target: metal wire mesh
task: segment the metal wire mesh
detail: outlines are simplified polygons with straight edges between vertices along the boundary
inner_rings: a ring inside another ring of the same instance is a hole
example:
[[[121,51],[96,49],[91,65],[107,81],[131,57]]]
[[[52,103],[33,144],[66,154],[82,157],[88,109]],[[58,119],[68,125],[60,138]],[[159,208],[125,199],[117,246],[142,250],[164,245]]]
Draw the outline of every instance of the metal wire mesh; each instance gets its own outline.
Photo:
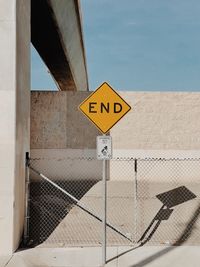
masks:
[[[138,238],[145,243],[150,244],[172,244],[177,245],[185,243],[190,244],[195,244],[200,242],[200,222],[199,218],[200,208],[200,201],[199,197],[200,189],[200,159],[150,159],[142,160],[138,160],[137,177],[137,182],[138,186],[137,195],[138,208],[137,211],[138,221],[137,230]]]
[[[61,246],[70,245],[95,244],[99,238],[95,237],[100,235],[99,231],[100,227],[100,223],[76,206],[74,201],[54,186],[43,179],[32,171],[30,173],[31,180],[30,193],[31,198],[30,205],[30,236],[29,238],[34,245],[43,243],[43,245],[56,245]],[[82,202],[85,202],[84,197],[91,188],[98,184],[101,178],[101,164],[92,158],[63,158],[59,159],[47,158],[43,158],[39,159],[31,159],[31,166],[43,174],[47,176],[54,182],[73,196],[79,200],[82,199]],[[94,202],[86,203],[90,209],[93,210],[101,209],[101,207],[95,207]],[[96,172],[93,177],[94,168]],[[95,226],[97,229],[94,231]]]
[[[133,240],[133,243],[124,238],[119,235],[114,235],[107,227],[107,236],[108,244],[117,245],[133,245],[136,241],[136,229],[135,210],[136,206],[135,191],[136,191],[135,180],[134,167],[135,163],[134,159],[126,158],[119,158],[117,159],[112,159],[110,162],[109,179],[107,183],[107,218],[109,222],[110,222],[123,232],[125,235]]]
[[[146,244],[172,244],[177,245],[186,243],[188,245],[200,244],[200,223],[199,219],[200,209],[200,159],[146,159],[118,158],[110,160],[109,164],[107,186],[107,221],[124,234],[126,238],[107,226],[107,245],[131,245],[135,243]],[[30,176],[31,180],[30,191],[30,222],[29,245],[35,245],[42,244],[42,246],[84,246],[101,245],[102,239],[102,226],[101,222],[78,207],[72,199],[35,173],[31,171]],[[40,158],[31,160],[31,166],[48,177],[81,202],[86,207],[101,218],[103,214],[102,191],[102,162],[93,158]],[[132,244],[127,238],[132,239]]]
[[[78,207],[72,199],[61,192],[53,185],[44,180],[32,171],[30,172],[31,182],[30,191],[31,195],[30,216],[30,244],[36,245],[41,244],[44,246],[81,246],[100,245],[102,241],[102,223]],[[79,200],[81,204],[101,218],[103,217],[102,189],[102,162],[93,158],[63,158],[59,159],[45,158],[31,159],[31,166],[49,178],[66,191]],[[132,217],[134,208],[134,204],[133,200],[134,194],[134,177],[133,160],[111,160],[109,168],[109,172],[107,201],[108,205],[108,222],[110,223],[130,239],[134,238],[134,222]],[[132,243],[110,227],[107,227],[107,240],[109,245],[124,244]]]

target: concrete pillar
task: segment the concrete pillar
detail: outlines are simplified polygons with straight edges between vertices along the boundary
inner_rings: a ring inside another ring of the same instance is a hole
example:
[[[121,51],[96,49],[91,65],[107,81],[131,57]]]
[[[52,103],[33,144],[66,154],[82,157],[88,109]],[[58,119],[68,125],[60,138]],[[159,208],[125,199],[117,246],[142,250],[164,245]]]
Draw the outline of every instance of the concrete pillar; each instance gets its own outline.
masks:
[[[18,246],[23,232],[25,173],[25,152],[29,150],[29,120],[30,84],[30,0],[0,0],[0,34],[1,38],[0,45],[0,132],[0,255],[11,254]]]

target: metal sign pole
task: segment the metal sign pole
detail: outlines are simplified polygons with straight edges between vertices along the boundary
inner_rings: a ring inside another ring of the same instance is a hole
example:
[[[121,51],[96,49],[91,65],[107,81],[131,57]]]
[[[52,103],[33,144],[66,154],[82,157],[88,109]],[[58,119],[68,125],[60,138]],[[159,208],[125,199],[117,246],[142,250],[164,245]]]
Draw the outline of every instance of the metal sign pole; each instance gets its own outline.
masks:
[[[103,162],[102,185],[103,193],[103,231],[102,246],[102,250],[103,266],[106,262],[106,203],[106,185],[108,166],[108,160],[110,160],[112,156],[112,139],[105,135],[121,118],[131,110],[131,106],[107,83],[105,81],[100,87],[82,102],[79,106],[80,111],[92,121],[99,130],[105,134],[97,137],[97,159],[102,160]],[[96,115],[93,114],[96,113]]]
[[[102,237],[102,259],[103,267],[106,263],[106,253],[107,245],[106,234],[107,218],[107,189],[108,169],[108,162],[112,157],[112,140],[111,136],[106,136],[108,135],[104,134],[101,136],[97,136],[97,159],[102,160],[102,166],[103,164],[102,173],[102,199],[103,203],[102,208],[103,208],[102,227],[102,232],[103,230]]]
[[[103,267],[106,263],[106,234],[107,212],[107,174],[107,164],[106,159],[103,159],[103,167],[102,180],[103,198],[103,216],[102,220],[103,230],[102,250],[102,259]],[[105,134],[102,136],[106,136]]]

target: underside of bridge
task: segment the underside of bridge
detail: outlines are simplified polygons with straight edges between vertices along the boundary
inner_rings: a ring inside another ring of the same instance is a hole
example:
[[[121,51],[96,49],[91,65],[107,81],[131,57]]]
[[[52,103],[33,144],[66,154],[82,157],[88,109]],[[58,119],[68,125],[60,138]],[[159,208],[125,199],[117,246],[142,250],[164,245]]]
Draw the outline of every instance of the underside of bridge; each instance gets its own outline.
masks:
[[[33,45],[36,49],[51,73],[57,85],[59,90],[67,90],[88,91],[88,86],[87,73],[85,55],[82,32],[81,17],[79,5],[79,0],[70,0],[66,1],[62,0],[31,0],[31,40]]]

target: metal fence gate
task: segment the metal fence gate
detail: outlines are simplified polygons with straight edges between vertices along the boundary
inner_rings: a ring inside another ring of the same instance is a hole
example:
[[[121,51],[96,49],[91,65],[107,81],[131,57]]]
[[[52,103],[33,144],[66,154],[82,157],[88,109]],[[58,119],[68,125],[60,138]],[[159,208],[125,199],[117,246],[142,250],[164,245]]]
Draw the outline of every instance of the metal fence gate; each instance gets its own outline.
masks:
[[[118,158],[110,160],[109,167],[109,178],[107,182],[107,241],[109,246],[121,245],[166,244],[179,245],[185,243],[193,245],[200,243],[200,223],[199,219],[200,209],[200,159],[148,159]],[[28,245],[53,246],[97,246],[102,244],[102,224],[99,219],[103,216],[101,162],[93,158],[38,158],[30,160],[30,183],[29,222]],[[46,180],[39,173],[45,174],[53,183]],[[87,212],[79,206],[85,207],[90,212]],[[70,196],[72,196],[79,201],[74,201]]]

